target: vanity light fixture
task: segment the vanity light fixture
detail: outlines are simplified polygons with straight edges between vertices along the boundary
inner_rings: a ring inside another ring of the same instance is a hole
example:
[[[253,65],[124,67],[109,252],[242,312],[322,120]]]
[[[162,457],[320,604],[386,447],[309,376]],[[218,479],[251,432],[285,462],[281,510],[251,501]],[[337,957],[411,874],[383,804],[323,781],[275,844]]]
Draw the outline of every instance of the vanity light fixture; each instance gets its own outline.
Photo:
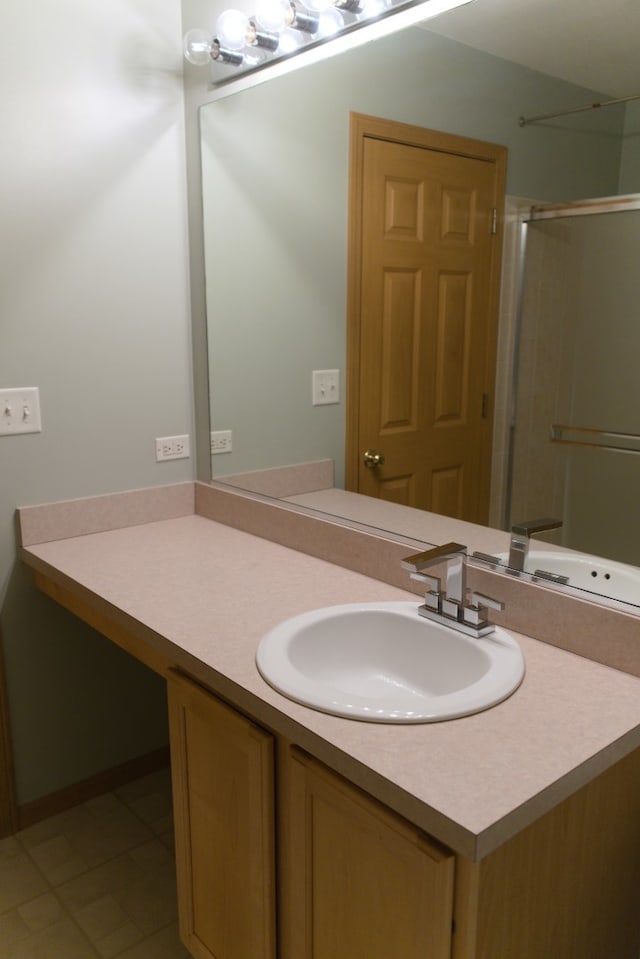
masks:
[[[184,37],[184,56],[193,65],[210,66],[212,83],[216,85],[317,47],[359,31],[362,36],[344,43],[342,50],[420,21],[426,20],[472,1],[468,0],[303,0],[259,0],[254,14],[250,15],[239,9],[226,9],[216,20],[214,32],[198,28],[190,30]],[[364,27],[375,28],[365,37]]]

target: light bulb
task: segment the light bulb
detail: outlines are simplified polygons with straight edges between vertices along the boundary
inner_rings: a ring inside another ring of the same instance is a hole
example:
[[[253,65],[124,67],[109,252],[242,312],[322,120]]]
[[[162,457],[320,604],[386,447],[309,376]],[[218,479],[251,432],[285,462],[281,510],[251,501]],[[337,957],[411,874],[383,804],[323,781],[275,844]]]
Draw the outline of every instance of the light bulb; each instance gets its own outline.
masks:
[[[304,38],[300,32],[293,29],[286,29],[281,33],[278,49],[278,54],[288,55],[297,51],[304,42]]]
[[[218,19],[216,23],[216,37],[224,48],[231,50],[240,50],[246,45],[249,28],[249,18],[242,12],[235,9],[230,9],[223,12]]]
[[[212,36],[206,31],[199,28],[194,28],[186,33],[183,40],[183,50],[185,58],[191,63],[197,66],[204,66],[211,62],[212,56]]]
[[[304,6],[311,12],[318,14],[334,6],[334,0],[304,0]]]
[[[319,37],[331,37],[338,33],[344,26],[344,19],[341,13],[333,6],[320,12],[318,16],[319,25],[316,35]]]
[[[288,0],[260,0],[257,6],[256,15],[256,20],[260,26],[266,31],[270,33],[278,33],[284,29],[291,21],[293,17],[293,12],[291,4]]]
[[[362,0],[358,14],[358,19],[367,19],[374,18],[381,15],[385,10],[389,8],[390,4],[387,0]]]

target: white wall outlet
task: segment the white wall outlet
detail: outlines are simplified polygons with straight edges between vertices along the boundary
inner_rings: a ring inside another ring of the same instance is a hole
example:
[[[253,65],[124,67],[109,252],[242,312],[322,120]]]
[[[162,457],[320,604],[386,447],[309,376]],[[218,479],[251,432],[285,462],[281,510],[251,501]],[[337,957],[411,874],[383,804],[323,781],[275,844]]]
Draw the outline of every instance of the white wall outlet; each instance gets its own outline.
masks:
[[[25,388],[0,389],[0,435],[9,435],[42,432],[39,393],[39,389],[35,387],[27,387]]]
[[[156,439],[156,461],[161,461],[178,459],[183,458],[189,458],[190,454],[190,440],[189,435],[177,435],[179,436],[161,437]]]
[[[210,435],[210,451],[212,455],[232,452],[232,430],[219,430],[217,431],[212,431]]]
[[[335,404],[339,403],[340,399],[339,370],[335,369],[333,370],[318,370],[312,371],[312,405],[322,405]]]

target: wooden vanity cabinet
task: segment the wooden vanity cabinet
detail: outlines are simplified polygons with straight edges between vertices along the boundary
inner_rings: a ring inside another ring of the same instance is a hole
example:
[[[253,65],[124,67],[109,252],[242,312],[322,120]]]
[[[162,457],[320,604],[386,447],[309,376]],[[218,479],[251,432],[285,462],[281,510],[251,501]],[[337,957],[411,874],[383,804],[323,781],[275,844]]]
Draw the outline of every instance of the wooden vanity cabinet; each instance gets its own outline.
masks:
[[[454,853],[298,748],[275,737],[189,679],[170,671],[168,678],[180,925],[182,940],[196,959],[502,959],[637,959],[640,942],[640,749],[628,755],[477,863]]]
[[[276,959],[276,911],[274,737],[194,683],[177,673],[169,672],[168,689],[179,921],[181,938],[195,959]]]
[[[282,742],[278,748],[278,810],[276,810],[274,737],[196,684],[176,673],[168,677],[179,909],[181,938],[196,959],[302,959],[451,959],[454,858],[451,853],[312,758]],[[275,924],[276,908],[278,912],[279,941],[276,947]]]
[[[182,938],[195,959],[439,959],[639,959],[640,950],[640,749],[636,749],[593,778],[478,862],[453,854],[314,759],[271,734],[180,673],[156,650],[103,612],[46,577],[35,574],[38,588],[161,674],[168,680],[180,923]]]
[[[294,748],[283,753],[279,767],[283,788],[280,800],[281,959],[451,959],[454,876],[454,854],[306,754]]]

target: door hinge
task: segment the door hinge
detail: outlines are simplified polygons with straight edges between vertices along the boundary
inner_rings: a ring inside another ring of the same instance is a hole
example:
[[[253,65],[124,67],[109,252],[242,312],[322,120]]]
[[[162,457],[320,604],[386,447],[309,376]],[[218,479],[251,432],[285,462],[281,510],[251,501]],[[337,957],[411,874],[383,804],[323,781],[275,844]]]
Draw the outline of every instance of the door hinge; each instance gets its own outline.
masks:
[[[481,414],[482,418],[488,418],[489,412],[489,395],[483,392],[482,397]]]
[[[497,220],[498,212],[496,207],[494,207],[491,212],[490,231],[490,235],[497,235]]]

